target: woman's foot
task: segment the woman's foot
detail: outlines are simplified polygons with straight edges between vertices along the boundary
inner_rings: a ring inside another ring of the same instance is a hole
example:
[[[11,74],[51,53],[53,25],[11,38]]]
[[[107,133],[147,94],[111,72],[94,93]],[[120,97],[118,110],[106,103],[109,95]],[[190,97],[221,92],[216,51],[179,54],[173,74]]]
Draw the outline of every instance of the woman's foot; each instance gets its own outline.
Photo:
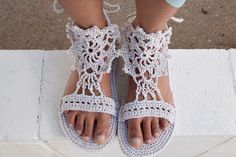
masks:
[[[84,142],[88,142],[89,139],[92,138],[94,142],[98,144],[102,144],[106,143],[108,137],[110,132],[109,124],[110,118],[111,120],[111,115],[104,113],[95,112],[75,111],[71,110],[65,112],[69,126],[75,129],[76,132],[81,136],[84,141]],[[71,73],[65,89],[64,95],[68,95],[73,93],[76,89],[76,84],[79,80],[79,76],[77,70],[75,70],[71,72]],[[110,84],[110,74],[106,73],[108,74],[103,74],[103,76],[100,84],[103,94],[108,97],[111,97]],[[86,95],[90,95],[92,94],[87,91],[86,90]],[[82,92],[80,91],[77,93],[79,94]]]
[[[136,118],[128,120],[128,140],[131,145],[136,148],[138,148],[143,144],[149,144],[153,142],[155,138],[159,137],[161,132],[166,130],[169,126],[169,122],[166,119],[154,117],[146,117],[142,118]],[[173,100],[173,96],[171,90],[169,82],[169,77],[167,76],[160,76],[158,79],[158,87],[162,96],[163,100],[170,104],[174,104]],[[136,92],[135,94],[136,88],[136,84],[132,78],[131,76],[129,79],[129,89],[128,93],[127,102],[132,102],[135,98]],[[160,101],[160,98],[157,94],[156,99]]]

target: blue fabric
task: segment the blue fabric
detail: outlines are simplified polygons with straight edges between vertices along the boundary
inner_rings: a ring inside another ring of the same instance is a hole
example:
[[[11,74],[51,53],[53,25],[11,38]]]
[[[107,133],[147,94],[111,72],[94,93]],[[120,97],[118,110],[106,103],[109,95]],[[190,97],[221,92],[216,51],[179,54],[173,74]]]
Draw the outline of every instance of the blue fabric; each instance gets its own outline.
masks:
[[[172,7],[179,8],[182,6],[184,5],[182,4],[184,4],[186,0],[165,0],[168,4],[172,6]]]

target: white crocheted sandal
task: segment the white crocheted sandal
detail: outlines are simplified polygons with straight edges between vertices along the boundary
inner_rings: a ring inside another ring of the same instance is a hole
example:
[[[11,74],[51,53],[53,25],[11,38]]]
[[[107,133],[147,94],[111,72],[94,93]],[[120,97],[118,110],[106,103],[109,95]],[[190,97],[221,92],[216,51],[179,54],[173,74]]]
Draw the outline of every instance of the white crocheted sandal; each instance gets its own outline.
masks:
[[[171,34],[171,28],[166,27],[165,30],[152,33],[145,33],[143,29],[139,27],[134,29],[132,24],[125,27],[123,31],[125,40],[125,43],[121,52],[124,62],[124,66],[123,71],[128,74],[131,75],[137,85],[136,92],[136,98],[134,101],[121,105],[119,113],[118,128],[118,135],[120,146],[122,150],[127,156],[134,157],[143,157],[155,155],[159,152],[166,146],[170,139],[173,133],[175,122],[175,108],[171,105],[166,102],[161,98],[161,100],[156,100],[156,95],[161,96],[157,85],[158,81],[157,77],[164,75],[168,75],[168,59],[170,56],[168,53],[168,47],[169,41]],[[139,148],[135,148],[130,145],[128,141],[128,131],[127,120],[134,118],[144,117],[148,117],[150,116],[157,117],[166,119],[170,122],[168,130],[161,133],[160,137],[155,139],[153,143],[149,144],[144,144]],[[152,98],[151,100],[148,100],[148,96]],[[123,101],[126,102],[126,97]],[[146,74],[149,74],[148,78]],[[140,95],[142,98],[140,101]]]
[[[96,26],[94,26],[85,30],[80,28],[73,23],[75,22],[67,23],[67,27],[66,29],[68,38],[72,40],[72,45],[68,51],[74,56],[75,60],[75,64],[74,69],[78,71],[79,76],[79,80],[76,85],[77,85],[76,91],[72,94],[62,97],[61,103],[59,107],[59,118],[62,129],[67,138],[75,144],[75,146],[87,151],[92,152],[101,150],[111,143],[114,138],[116,134],[117,126],[117,115],[119,108],[118,100],[116,91],[115,72],[115,61],[113,62],[114,59],[119,56],[119,54],[116,49],[115,46],[116,41],[119,39],[120,35],[119,30],[117,25],[112,24],[108,23],[108,26],[100,29]],[[68,110],[77,110],[91,112],[96,112],[107,113],[111,115],[110,128],[110,134],[106,144],[95,144],[91,138],[86,144],[83,140],[80,135],[78,135],[76,131],[68,125],[66,117],[64,112]],[[107,97],[101,92],[100,82],[104,73],[110,73],[112,98]],[[85,94],[86,89],[90,91],[91,95]],[[83,91],[79,94],[78,93],[79,91]],[[99,94],[95,93],[96,90]]]

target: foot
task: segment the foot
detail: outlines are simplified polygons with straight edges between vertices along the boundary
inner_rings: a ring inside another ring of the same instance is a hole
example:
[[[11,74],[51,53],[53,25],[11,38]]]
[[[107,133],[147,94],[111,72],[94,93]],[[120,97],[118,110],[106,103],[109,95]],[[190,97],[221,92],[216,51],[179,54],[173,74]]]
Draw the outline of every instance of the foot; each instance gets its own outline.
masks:
[[[68,125],[72,128],[81,136],[85,143],[86,142],[87,142],[92,138],[94,142],[98,144],[102,144],[106,143],[110,132],[109,124],[110,118],[111,120],[111,115],[105,113],[91,112],[69,110],[69,111],[64,112],[67,118]],[[71,72],[71,73],[65,89],[64,95],[68,95],[73,93],[76,89],[76,83],[78,82],[79,78],[77,70],[75,70]],[[108,97],[111,97],[110,84],[110,75],[108,74],[103,74],[103,76],[100,84],[103,94]],[[85,92],[89,95],[91,93]],[[80,92],[79,90],[78,95]]]
[[[168,129],[169,125],[169,123],[166,119],[154,117],[145,117],[143,118],[136,118],[128,120],[128,140],[131,145],[136,148],[139,148],[143,143],[148,144],[152,143],[155,139],[159,137],[161,133],[162,132]],[[173,96],[171,90],[169,82],[169,77],[167,76],[160,76],[158,79],[158,87],[160,91],[161,97],[162,95],[163,100],[170,104],[174,104],[173,100]],[[129,79],[129,88],[127,101],[130,102],[134,100],[135,96],[136,84],[132,78],[131,76]],[[156,99],[160,101],[160,98],[157,94]]]

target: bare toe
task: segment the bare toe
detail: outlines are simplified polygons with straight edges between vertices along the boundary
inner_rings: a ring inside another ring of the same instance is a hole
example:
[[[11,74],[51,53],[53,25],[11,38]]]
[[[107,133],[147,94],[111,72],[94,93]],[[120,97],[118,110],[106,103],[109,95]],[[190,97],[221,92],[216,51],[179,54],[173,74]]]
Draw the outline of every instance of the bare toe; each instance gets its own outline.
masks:
[[[160,121],[159,125],[160,123],[160,128],[164,131],[166,131],[168,129],[169,125],[169,124],[168,120],[164,119],[165,118],[160,118],[159,123]]]
[[[83,114],[79,114],[78,112],[76,120],[76,124],[75,128],[76,132],[80,135],[83,133],[84,127],[84,120],[85,118]]]
[[[95,143],[99,144],[103,144],[106,143],[109,132],[109,125],[110,115],[106,114],[100,114],[97,118],[97,122],[95,131],[94,135],[94,139]]]
[[[128,137],[130,145],[131,145],[136,148],[139,148],[143,143],[143,137],[141,127],[141,119],[134,118],[136,119],[132,119],[128,120]]]
[[[94,122],[94,118],[93,113],[88,113],[86,117],[85,118],[85,126],[84,131],[82,135],[82,139],[86,142],[90,141],[89,140],[92,136]]]
[[[149,118],[144,118],[142,122],[142,123],[141,127],[142,125],[142,130],[144,141],[147,145],[148,144],[152,143],[152,142],[154,139],[153,135],[152,137],[151,126],[151,122],[152,118],[148,117]]]
[[[161,131],[159,127],[159,119],[157,118],[153,118],[151,122],[151,125],[152,135],[156,138],[160,136]]]
[[[69,111],[67,115],[67,119],[68,125],[72,128],[76,127],[75,126],[76,117],[77,113],[76,111]]]

